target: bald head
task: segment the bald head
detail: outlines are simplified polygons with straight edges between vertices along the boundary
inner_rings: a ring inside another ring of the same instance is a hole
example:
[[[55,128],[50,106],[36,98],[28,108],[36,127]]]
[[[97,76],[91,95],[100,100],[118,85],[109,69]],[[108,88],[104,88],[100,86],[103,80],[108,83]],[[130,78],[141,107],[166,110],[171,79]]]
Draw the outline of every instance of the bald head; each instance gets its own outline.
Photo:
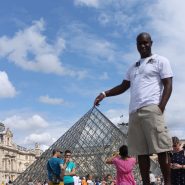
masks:
[[[136,39],[137,41],[141,39],[139,38],[144,38],[142,37],[147,38],[152,42],[152,40],[150,34],[146,32],[143,32],[139,34],[138,35]]]

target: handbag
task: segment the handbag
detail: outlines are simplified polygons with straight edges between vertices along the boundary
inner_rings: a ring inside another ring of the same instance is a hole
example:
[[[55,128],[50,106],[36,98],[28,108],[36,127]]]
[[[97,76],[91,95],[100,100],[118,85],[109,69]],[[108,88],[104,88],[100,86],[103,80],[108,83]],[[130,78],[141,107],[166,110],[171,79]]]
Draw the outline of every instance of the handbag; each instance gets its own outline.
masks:
[[[62,180],[60,176],[56,175],[56,174],[51,167],[49,160],[48,163],[52,173],[52,177],[51,181],[56,184],[59,184]]]

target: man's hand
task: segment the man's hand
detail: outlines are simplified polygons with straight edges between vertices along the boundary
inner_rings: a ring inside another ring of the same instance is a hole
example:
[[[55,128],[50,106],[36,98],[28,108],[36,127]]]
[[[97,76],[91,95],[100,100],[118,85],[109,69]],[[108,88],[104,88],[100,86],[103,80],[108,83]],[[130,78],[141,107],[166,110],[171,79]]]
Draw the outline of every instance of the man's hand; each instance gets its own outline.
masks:
[[[94,102],[94,106],[99,106],[101,104],[99,104],[105,97],[105,95],[101,93],[96,97],[96,98]]]
[[[166,107],[160,104],[158,106],[162,113],[164,113],[165,108]]]
[[[64,159],[65,163],[67,163],[71,161],[71,159],[67,157]]]

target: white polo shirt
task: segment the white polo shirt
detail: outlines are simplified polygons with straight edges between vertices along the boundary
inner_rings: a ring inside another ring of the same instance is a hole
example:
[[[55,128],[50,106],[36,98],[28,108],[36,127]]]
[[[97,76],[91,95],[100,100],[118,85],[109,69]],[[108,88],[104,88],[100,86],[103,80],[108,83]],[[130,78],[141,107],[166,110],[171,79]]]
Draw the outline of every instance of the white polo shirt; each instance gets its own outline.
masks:
[[[163,90],[163,85],[161,79],[172,77],[173,77],[173,75],[170,64],[168,59],[162,56],[155,54],[151,56],[143,59],[140,59],[136,66],[136,63],[131,66],[128,70],[126,74],[125,80],[130,81],[130,91],[131,97],[130,101],[129,112],[134,112],[138,109],[144,106],[152,104],[156,104],[158,105],[161,99],[162,94]]]

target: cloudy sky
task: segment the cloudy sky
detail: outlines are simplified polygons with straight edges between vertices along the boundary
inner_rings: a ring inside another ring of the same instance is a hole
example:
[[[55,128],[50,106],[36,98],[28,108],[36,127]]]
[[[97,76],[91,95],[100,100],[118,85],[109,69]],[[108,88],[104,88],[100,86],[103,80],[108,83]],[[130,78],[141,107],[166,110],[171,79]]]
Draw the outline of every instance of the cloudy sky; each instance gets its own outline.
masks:
[[[14,1],[7,0],[1,2],[0,22],[0,120],[14,132],[14,140],[17,144],[28,147],[32,147],[35,142],[39,142],[44,150],[49,146],[66,131],[81,117],[92,107],[94,99],[98,93],[121,83],[129,65],[137,61],[139,56],[135,44],[135,39],[138,33],[145,31],[151,33],[153,40],[153,53],[157,53],[165,56],[170,60],[174,74],[173,94],[166,108],[166,117],[171,134],[179,136],[181,138],[185,138],[185,118],[184,114],[185,90],[185,69],[184,65],[185,55],[185,23],[184,21],[185,13],[184,9],[185,5],[185,0],[160,0],[154,1],[143,0],[139,1],[135,0],[57,0],[53,1],[45,0],[35,1],[37,0],[27,1],[22,0]],[[108,98],[101,103],[100,110],[112,120],[115,124],[128,121],[129,92],[113,98]]]

